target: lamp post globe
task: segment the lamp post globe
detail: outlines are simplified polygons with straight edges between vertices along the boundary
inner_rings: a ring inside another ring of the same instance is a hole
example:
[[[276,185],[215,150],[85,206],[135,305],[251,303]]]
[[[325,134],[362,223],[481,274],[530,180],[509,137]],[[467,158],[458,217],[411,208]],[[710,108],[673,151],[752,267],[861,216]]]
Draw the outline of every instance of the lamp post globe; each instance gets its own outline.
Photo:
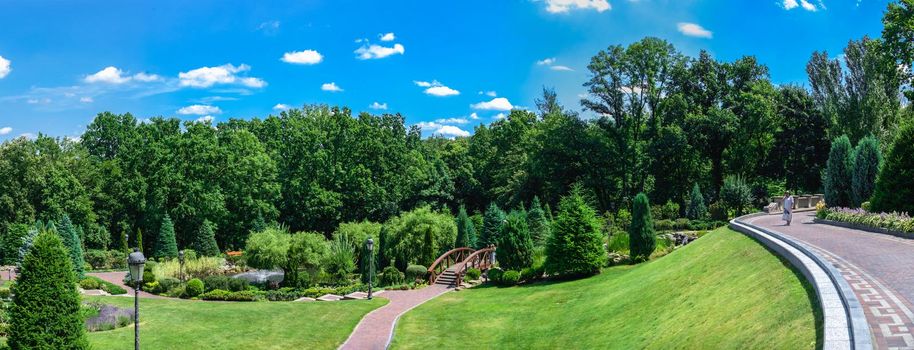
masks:
[[[374,256],[373,252],[374,242],[372,238],[368,238],[366,241],[366,246],[368,253],[369,257],[368,270],[368,294],[367,299],[370,300],[372,299],[372,284],[374,264],[373,263],[373,256]]]
[[[138,293],[140,288],[140,284],[143,278],[144,264],[145,266],[146,259],[142,252],[141,252],[136,247],[133,252],[129,254],[127,260],[131,279],[134,283],[134,289],[135,291],[134,296],[135,310],[134,314],[135,330],[135,350],[140,350],[139,343],[138,298]]]

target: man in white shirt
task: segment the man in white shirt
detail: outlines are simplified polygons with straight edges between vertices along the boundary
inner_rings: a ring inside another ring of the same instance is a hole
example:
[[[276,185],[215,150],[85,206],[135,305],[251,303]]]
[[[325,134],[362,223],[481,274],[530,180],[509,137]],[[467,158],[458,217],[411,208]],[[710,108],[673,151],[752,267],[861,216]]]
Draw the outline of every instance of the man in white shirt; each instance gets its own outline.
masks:
[[[793,196],[791,196],[789,191],[786,191],[783,201],[783,208],[784,212],[783,213],[782,220],[786,221],[786,226],[790,226],[792,219],[792,212],[794,208],[794,203],[795,201]]]

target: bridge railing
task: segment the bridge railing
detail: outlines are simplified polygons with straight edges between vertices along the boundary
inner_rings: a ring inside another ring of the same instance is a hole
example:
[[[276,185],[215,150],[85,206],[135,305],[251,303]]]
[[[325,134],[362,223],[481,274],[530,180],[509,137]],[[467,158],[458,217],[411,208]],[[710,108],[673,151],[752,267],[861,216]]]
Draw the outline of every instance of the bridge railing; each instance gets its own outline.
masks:
[[[461,247],[450,250],[441,255],[428,269],[429,277],[429,284],[434,284],[439,275],[455,264],[462,262],[469,256],[473,254],[476,250],[466,247]]]
[[[483,271],[488,269],[494,265],[496,247],[494,245],[489,247],[477,250],[474,252],[464,260],[464,264],[457,269],[456,274],[456,282],[459,286],[469,268],[475,268]]]

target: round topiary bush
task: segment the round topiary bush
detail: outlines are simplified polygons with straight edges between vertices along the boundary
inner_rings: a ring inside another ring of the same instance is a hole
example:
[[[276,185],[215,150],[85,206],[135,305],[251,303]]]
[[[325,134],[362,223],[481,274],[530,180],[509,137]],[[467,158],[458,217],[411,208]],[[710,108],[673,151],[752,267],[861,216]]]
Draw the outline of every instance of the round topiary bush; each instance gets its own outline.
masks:
[[[185,295],[190,298],[196,297],[203,293],[205,289],[204,284],[199,278],[195,278],[188,281],[185,290]]]
[[[508,286],[516,285],[520,280],[520,273],[516,271],[512,270],[507,270],[509,271],[505,271],[501,278],[501,284]]]
[[[392,286],[402,284],[404,279],[404,274],[397,269],[396,267],[392,266],[388,266],[383,269],[380,278],[380,286]]]
[[[409,265],[406,270],[405,274],[407,281],[417,281],[424,280],[429,270],[425,266],[419,265]]]
[[[487,271],[487,279],[495,283],[500,283],[504,273],[504,271],[499,268],[495,267],[497,268],[492,268]]]
[[[479,279],[481,275],[481,271],[475,268],[471,268],[467,270],[466,275],[467,280],[477,280]]]

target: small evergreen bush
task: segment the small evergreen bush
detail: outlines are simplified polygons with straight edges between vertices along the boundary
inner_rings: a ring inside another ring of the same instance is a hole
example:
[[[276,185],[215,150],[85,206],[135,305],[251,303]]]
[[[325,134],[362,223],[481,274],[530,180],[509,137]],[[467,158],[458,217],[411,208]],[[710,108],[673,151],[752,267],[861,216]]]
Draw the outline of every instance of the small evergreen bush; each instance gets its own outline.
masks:
[[[495,239],[505,219],[505,213],[493,202],[489,206],[484,215],[482,231],[477,240],[477,247],[483,248],[491,244],[495,244],[496,240]]]
[[[512,270],[505,271],[500,280],[500,284],[507,286],[512,286],[517,284],[520,280],[520,273],[516,271]]]
[[[479,279],[482,273],[479,269],[473,268],[471,268],[466,270],[466,279],[469,280],[475,280]]]
[[[461,206],[456,220],[457,230],[457,238],[455,244],[456,247],[475,247],[477,238],[476,235],[476,231],[473,223],[467,214],[465,207]]]
[[[735,211],[736,216],[742,216],[746,208],[751,207],[753,200],[752,192],[750,187],[745,181],[742,176],[729,176],[724,179],[720,192],[721,200],[727,210],[731,209]]]
[[[197,278],[195,278],[188,281],[185,289],[185,293],[187,297],[192,298],[196,297],[204,293],[205,289],[204,282]]]
[[[420,281],[424,280],[428,272],[428,268],[424,266],[420,265],[409,265],[406,270],[405,275],[407,281]]]
[[[193,243],[193,249],[202,256],[219,256],[220,254],[219,248],[215,236],[215,232],[216,228],[214,224],[208,220],[204,220],[200,227],[196,232]]]
[[[874,192],[875,184],[882,162],[882,157],[877,139],[875,137],[869,136],[860,140],[854,152],[854,158],[852,176],[852,197],[854,206],[859,206],[870,198]]]
[[[489,281],[491,281],[497,284],[501,282],[504,272],[502,269],[495,267],[489,269],[486,274]]]
[[[383,269],[380,278],[380,282],[381,286],[389,286],[398,285],[403,283],[405,277],[403,273],[399,271],[396,267],[392,266],[388,266]]]
[[[521,211],[512,211],[501,226],[498,232],[495,242],[497,246],[497,258],[500,265],[504,268],[514,270],[518,270],[531,265],[533,256],[533,244],[527,223],[526,213]]]

